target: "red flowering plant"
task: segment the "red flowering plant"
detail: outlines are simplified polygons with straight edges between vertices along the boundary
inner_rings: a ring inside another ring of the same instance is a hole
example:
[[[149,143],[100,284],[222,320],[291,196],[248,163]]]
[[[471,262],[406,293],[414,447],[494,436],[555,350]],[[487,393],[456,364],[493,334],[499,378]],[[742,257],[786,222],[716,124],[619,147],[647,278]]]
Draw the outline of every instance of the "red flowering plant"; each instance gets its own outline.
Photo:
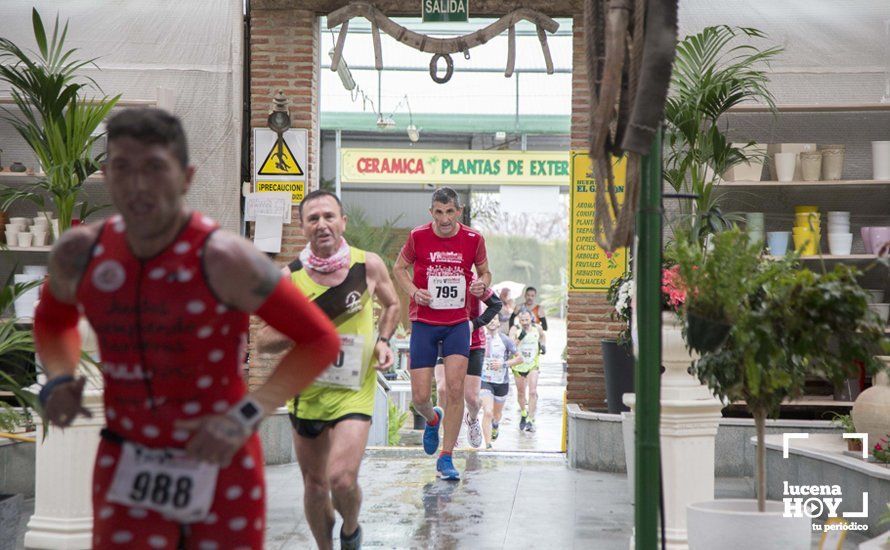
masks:
[[[875,445],[872,453],[876,461],[885,464],[890,464],[890,445],[886,436],[877,443]],[[887,437],[890,437],[889,433]]]
[[[669,309],[679,313],[686,301],[687,295],[687,290],[680,273],[680,266],[677,264],[662,269],[661,288],[664,309]]]

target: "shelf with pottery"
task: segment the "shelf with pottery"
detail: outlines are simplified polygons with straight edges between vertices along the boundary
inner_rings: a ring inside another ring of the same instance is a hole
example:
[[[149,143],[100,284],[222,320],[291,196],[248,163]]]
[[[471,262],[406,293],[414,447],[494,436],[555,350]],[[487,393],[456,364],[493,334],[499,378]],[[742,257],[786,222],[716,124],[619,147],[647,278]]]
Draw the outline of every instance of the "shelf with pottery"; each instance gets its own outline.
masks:
[[[0,174],[0,184],[6,185],[27,184],[38,182],[36,181],[45,174],[40,174],[21,172],[11,172],[8,166],[1,169]],[[98,172],[86,178],[86,183],[99,183],[104,182],[104,176]]]
[[[802,261],[828,261],[851,262],[864,262],[877,260],[878,256],[873,254],[859,254],[837,255],[825,254],[827,255],[813,255],[801,256],[798,258]],[[767,259],[780,259],[780,256],[767,255]]]
[[[0,245],[0,250],[6,250],[14,252],[38,252],[42,253],[49,252],[52,247],[47,245],[45,246],[32,246],[28,247],[12,246]]]
[[[768,187],[772,188],[793,187],[828,187],[835,188],[869,186],[886,186],[890,187],[890,180],[847,180],[789,181],[785,182],[781,181],[769,181],[740,180],[736,181],[721,181],[714,189],[727,188],[754,187]]]
[[[886,103],[822,103],[818,104],[779,104],[775,106],[775,110],[780,113],[788,113],[799,112],[803,113],[824,112],[864,112],[883,111],[890,112],[890,104]],[[729,109],[729,113],[758,113],[771,114],[772,110],[768,105],[757,103],[745,103],[733,107]]]

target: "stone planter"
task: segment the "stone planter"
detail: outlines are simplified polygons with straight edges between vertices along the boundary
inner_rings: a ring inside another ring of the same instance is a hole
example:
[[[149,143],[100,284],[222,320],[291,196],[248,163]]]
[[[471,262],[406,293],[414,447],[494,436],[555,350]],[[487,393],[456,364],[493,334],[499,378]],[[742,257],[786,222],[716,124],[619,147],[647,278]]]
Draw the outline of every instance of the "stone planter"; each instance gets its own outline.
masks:
[[[23,499],[21,495],[0,494],[0,550],[15,550],[17,545],[17,538]]]
[[[732,550],[741,549],[774,550],[807,550],[811,548],[812,532],[811,519],[807,517],[797,518],[784,518],[784,503],[776,501],[766,501],[766,511],[762,513],[757,511],[757,501],[752,499],[723,499],[695,503],[688,506],[687,511],[689,550],[710,550],[717,549]]]
[[[863,432],[868,433],[869,454],[871,454],[875,444],[890,434],[890,376],[886,372],[875,375],[874,385],[861,393],[855,402],[851,414],[857,432]],[[879,358],[886,364],[890,364],[890,356],[883,356]]]

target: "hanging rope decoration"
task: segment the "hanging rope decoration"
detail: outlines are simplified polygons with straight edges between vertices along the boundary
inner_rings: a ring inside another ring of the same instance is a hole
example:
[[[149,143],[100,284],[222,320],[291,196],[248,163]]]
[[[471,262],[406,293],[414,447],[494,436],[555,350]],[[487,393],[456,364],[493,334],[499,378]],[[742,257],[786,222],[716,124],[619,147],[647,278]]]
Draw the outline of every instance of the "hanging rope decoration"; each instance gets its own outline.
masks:
[[[333,12],[328,15],[328,28],[332,29],[340,25],[340,31],[331,64],[331,70],[336,71],[340,62],[350,19],[357,17],[363,17],[370,21],[372,34],[376,70],[383,70],[382,53],[379,34],[381,30],[396,40],[417,50],[434,54],[430,64],[430,75],[433,81],[442,84],[448,82],[453,74],[453,61],[451,54],[462,53],[466,60],[470,58],[469,49],[483,44],[508,30],[508,56],[504,77],[509,77],[513,74],[515,62],[515,24],[524,19],[535,24],[538,38],[542,48],[547,74],[553,74],[554,68],[546,33],[555,33],[560,25],[551,18],[534,10],[523,8],[515,10],[482,29],[463,36],[445,39],[431,37],[411,31],[395,22],[367,2],[361,1],[351,3]],[[438,60],[444,58],[446,65],[444,76],[439,76]]]
[[[677,1],[647,0],[587,0],[585,4],[584,23],[586,42],[586,62],[590,99],[589,154],[596,183],[594,230],[598,244],[610,252],[633,244],[636,211],[640,188],[640,155],[647,154],[662,118],[669,85],[677,32]],[[627,162],[624,202],[618,201],[613,172],[615,159],[625,155]]]

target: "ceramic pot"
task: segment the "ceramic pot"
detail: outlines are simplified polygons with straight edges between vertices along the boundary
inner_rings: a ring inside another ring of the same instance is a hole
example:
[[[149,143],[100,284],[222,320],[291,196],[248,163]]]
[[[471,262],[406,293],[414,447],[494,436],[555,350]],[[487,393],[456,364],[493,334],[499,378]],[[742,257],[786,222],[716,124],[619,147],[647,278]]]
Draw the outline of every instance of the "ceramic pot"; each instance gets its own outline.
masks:
[[[777,232],[767,232],[767,245],[771,255],[778,256],[783,256],[787,253],[790,236],[791,236],[791,232],[783,231]]]
[[[872,141],[873,180],[890,180],[890,141]]]
[[[821,178],[822,157],[822,153],[818,151],[813,152],[800,152],[801,176],[804,181],[817,181]]]
[[[13,162],[10,167],[10,171],[12,172],[21,173],[26,171],[26,168],[22,163],[18,162]]]
[[[871,243],[871,231],[872,227],[861,227],[861,235],[863,242],[866,254],[873,254]]]
[[[886,243],[890,242],[890,227],[881,226],[879,227],[871,227],[870,234],[869,233],[872,254],[877,254]]]
[[[601,344],[603,359],[608,411],[611,415],[631,410],[622,401],[622,396],[626,393],[634,393],[634,358],[630,345],[619,345],[615,339],[602,339]]]
[[[869,434],[869,453],[872,453],[874,445],[882,439],[887,437],[890,432],[890,376],[885,372],[876,374],[873,378],[873,386],[861,393],[854,403],[851,415],[857,432],[864,432]],[[879,356],[878,358],[884,363],[885,367],[890,367],[890,356]]]
[[[768,146],[756,144],[748,145],[740,143],[734,143],[733,146],[743,150],[746,156],[750,157],[750,161],[737,164],[728,169],[723,175],[724,181],[761,181],[765,156]]]
[[[827,145],[822,148],[822,171],[823,179],[831,181],[840,180],[842,176],[845,152],[845,146],[841,145]]]
[[[776,153],[774,156],[774,160],[776,168],[777,180],[780,182],[787,182],[794,181],[795,172],[795,168],[798,161],[798,157],[797,153]]]
[[[767,150],[769,155],[771,156],[777,153],[799,153],[816,151],[818,146],[814,143],[783,143],[779,144],[769,144]],[[799,181],[802,176],[799,155],[796,160],[793,181]],[[775,162],[770,162],[770,179],[774,181],[778,180]]]
[[[812,521],[808,516],[784,518],[784,502],[766,501],[766,512],[758,512],[756,499],[720,499],[692,504],[687,507],[688,542],[690,550],[739,549],[778,550],[807,550],[811,549],[812,529]]]
[[[852,233],[829,232],[828,236],[829,250],[831,255],[847,255],[851,254],[853,237]]]

